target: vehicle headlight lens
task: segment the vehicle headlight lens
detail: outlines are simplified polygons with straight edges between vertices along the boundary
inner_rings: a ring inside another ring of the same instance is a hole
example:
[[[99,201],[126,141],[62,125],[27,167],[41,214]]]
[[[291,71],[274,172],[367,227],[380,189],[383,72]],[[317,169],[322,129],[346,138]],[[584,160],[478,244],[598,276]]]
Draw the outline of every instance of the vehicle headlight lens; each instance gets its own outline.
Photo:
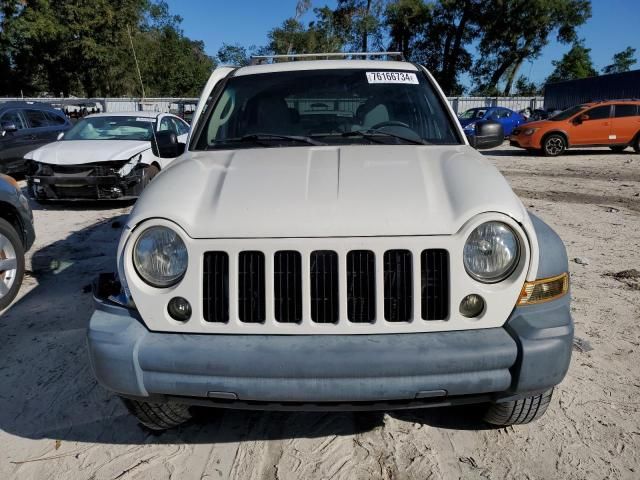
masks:
[[[473,122],[466,125],[463,130],[469,130],[473,131],[475,128],[476,123],[474,122]]]
[[[517,235],[510,227],[503,223],[494,221],[481,224],[469,236],[465,244],[463,254],[464,266],[471,277],[483,283],[494,283],[505,279],[512,273],[516,266],[520,255],[520,247]]]
[[[525,130],[524,130],[523,134],[526,136],[530,136],[534,134],[538,129],[536,128],[529,128]]]
[[[145,282],[154,287],[165,288],[174,285],[179,282],[186,272],[188,261],[188,254],[185,244],[177,233],[169,228],[161,226],[155,226],[147,229],[138,237],[133,250],[133,261],[136,271]]]

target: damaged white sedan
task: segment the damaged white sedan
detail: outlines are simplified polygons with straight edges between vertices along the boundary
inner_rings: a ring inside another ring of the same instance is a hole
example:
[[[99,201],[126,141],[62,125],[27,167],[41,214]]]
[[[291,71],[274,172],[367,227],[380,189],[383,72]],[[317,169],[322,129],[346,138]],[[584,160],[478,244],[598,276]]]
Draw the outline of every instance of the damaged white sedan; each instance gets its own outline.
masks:
[[[184,149],[190,126],[177,116],[155,112],[118,112],[90,115],[80,121],[56,142],[44,146],[27,154],[29,174],[27,178],[30,192],[35,200],[108,200],[136,198],[158,172],[169,164],[174,158],[162,158],[153,153],[158,132],[169,132],[176,135],[176,158]]]

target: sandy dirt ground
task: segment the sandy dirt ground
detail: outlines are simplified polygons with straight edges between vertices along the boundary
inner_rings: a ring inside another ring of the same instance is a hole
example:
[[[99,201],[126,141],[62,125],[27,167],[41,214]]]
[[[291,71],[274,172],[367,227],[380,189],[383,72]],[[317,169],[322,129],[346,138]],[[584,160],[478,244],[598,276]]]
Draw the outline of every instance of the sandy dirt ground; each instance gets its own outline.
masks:
[[[547,415],[538,422],[516,428],[492,429],[477,421],[478,408],[454,408],[382,413],[280,413],[209,411],[197,423],[157,436],[144,432],[116,398],[96,384],[89,368],[85,347],[85,328],[93,306],[87,287],[98,272],[113,269],[116,243],[127,206],[35,207],[38,240],[29,255],[27,276],[16,303],[0,317],[0,479],[223,479],[227,478],[276,479],[456,479],[460,478],[521,479],[640,479],[640,284],[638,279],[615,277],[616,272],[640,268],[640,155],[629,152],[617,155],[605,149],[571,152],[557,160],[535,157],[505,146],[485,154],[503,172],[527,206],[557,230],[569,248],[576,340],[569,375],[557,389]]]

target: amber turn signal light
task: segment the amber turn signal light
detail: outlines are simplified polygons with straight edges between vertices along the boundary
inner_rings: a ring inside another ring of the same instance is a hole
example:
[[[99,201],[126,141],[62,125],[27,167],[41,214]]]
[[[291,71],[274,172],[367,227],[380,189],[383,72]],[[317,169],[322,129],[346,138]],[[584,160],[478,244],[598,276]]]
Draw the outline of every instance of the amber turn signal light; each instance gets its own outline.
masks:
[[[537,280],[529,282],[525,282],[521,291],[517,304],[519,306],[537,304],[547,302],[561,297],[567,293],[569,288],[569,276],[567,272],[557,276]]]

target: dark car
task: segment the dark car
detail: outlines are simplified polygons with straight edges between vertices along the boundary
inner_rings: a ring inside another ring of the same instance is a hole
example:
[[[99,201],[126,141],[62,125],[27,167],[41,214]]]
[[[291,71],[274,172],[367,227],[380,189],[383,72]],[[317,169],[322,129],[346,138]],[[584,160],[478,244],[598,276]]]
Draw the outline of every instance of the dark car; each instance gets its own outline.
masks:
[[[509,136],[513,129],[526,121],[524,117],[519,113],[503,107],[483,107],[479,108],[473,108],[469,109],[459,116],[459,120],[466,135],[470,136],[474,134],[474,127],[477,122],[481,120],[490,120],[495,121],[501,124],[503,128],[505,136]]]
[[[0,310],[6,308],[18,293],[24,273],[25,265],[24,253],[31,247],[35,239],[35,233],[33,225],[33,217],[28,201],[13,178],[5,175],[0,175]]]
[[[0,104],[0,173],[16,174],[14,173],[26,173],[26,164],[23,158],[25,154],[41,146],[56,140],[59,134],[69,129],[72,125],[65,115],[60,111],[55,109],[49,105],[35,102],[9,102]]]

